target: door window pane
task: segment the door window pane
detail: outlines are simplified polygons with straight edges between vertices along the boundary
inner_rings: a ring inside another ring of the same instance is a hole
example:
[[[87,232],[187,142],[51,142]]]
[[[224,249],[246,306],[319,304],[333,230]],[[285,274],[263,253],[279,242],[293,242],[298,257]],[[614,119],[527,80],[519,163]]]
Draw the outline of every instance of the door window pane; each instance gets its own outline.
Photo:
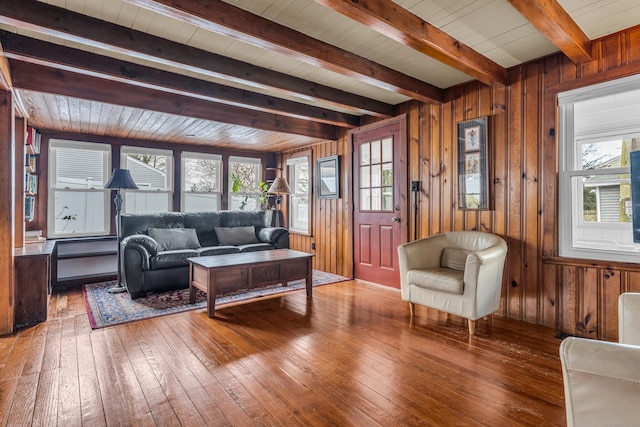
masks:
[[[371,210],[371,190],[367,188],[368,189],[361,189],[360,192],[360,210],[365,211]]]
[[[371,163],[373,164],[377,164],[381,163],[381,142],[379,141],[372,141],[371,144]]]
[[[382,162],[385,163],[392,162],[393,158],[393,142],[392,138],[387,138],[382,141]]]
[[[370,144],[368,143],[364,143],[360,145],[360,165],[369,165],[371,162],[370,148]]]

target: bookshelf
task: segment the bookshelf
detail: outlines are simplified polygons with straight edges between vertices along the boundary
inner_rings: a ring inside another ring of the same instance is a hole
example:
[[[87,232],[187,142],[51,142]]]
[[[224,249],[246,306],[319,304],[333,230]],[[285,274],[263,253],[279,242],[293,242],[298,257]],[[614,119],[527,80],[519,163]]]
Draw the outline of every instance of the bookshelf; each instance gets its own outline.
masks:
[[[25,221],[30,222],[34,220],[38,189],[38,157],[40,153],[41,136],[39,132],[31,126],[27,127],[25,158],[25,182],[24,186],[25,198]]]

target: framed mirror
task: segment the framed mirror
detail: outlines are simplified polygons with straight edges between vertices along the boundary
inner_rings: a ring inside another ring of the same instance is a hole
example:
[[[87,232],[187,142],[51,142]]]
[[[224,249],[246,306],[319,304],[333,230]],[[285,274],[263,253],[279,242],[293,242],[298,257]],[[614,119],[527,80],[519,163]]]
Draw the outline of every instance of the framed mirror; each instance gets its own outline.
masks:
[[[316,174],[317,194],[319,199],[335,199],[339,198],[339,156],[335,155],[335,156],[326,157],[317,160]]]

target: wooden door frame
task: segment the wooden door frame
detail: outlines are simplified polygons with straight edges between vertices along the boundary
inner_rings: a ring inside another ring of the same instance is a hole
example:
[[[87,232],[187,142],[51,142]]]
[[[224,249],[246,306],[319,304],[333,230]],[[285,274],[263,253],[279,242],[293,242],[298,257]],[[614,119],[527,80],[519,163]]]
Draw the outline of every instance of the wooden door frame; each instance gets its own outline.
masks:
[[[400,154],[398,173],[400,177],[400,200],[399,204],[400,208],[400,231],[401,243],[408,242],[410,211],[410,203],[408,191],[409,187],[408,183],[407,132],[407,120],[406,113],[392,118],[383,120],[367,125],[352,129],[347,132],[347,140],[350,144],[350,153],[351,153],[349,166],[351,170],[351,213],[351,246],[352,260],[351,271],[355,272],[355,200],[355,171],[353,166],[355,145],[355,135],[373,130],[396,123],[399,123],[399,134],[398,139],[400,144],[399,148]]]

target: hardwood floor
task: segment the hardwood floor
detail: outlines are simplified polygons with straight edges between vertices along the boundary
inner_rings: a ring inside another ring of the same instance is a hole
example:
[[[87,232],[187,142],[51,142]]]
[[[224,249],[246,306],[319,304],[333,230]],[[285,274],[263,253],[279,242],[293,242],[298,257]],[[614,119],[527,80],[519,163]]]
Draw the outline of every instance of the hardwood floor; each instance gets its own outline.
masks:
[[[416,320],[410,324],[407,304],[400,300],[399,292],[360,282],[351,281],[314,288],[314,298],[307,301],[304,291],[216,310],[216,319],[208,319],[203,309],[91,331],[81,293],[78,289],[52,296],[48,321],[0,339],[0,425],[93,426],[107,425],[258,426],[377,426],[536,426],[565,425],[563,391],[558,350],[560,343],[553,330],[499,318],[479,321],[475,337],[469,337],[464,320],[418,306]]]

